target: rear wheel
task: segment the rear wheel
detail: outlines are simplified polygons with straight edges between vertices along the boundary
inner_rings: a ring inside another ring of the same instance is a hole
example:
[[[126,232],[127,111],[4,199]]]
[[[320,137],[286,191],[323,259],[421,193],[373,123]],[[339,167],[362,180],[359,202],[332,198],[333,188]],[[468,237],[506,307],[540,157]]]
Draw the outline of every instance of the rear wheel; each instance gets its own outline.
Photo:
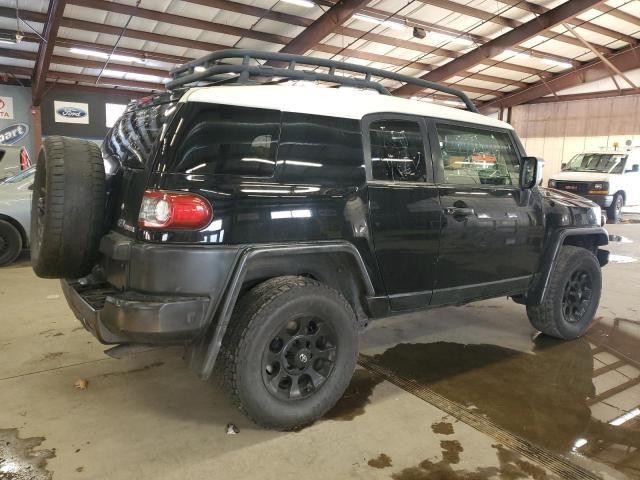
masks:
[[[340,293],[317,281],[302,277],[279,277],[267,281],[247,293],[236,308],[221,354],[220,363],[226,386],[237,406],[256,423],[267,428],[289,430],[310,423],[319,418],[335,404],[345,391],[355,368],[358,349],[357,321],[352,308]]]
[[[611,205],[607,209],[607,219],[609,223],[619,223],[622,215],[622,209],[624,205],[624,198],[622,194],[618,193],[614,197]]]
[[[567,340],[574,339],[582,335],[592,322],[599,304],[602,282],[600,266],[596,257],[592,252],[583,248],[572,246],[563,246],[550,281],[545,299],[540,305],[527,306],[527,314],[532,325],[541,332],[554,337]]]
[[[105,209],[105,177],[103,160],[99,147],[93,142],[66,137],[52,136],[46,138],[38,158],[34,181],[31,214],[31,258],[33,269],[38,276],[49,278],[76,278],[89,274],[97,255],[99,242],[103,232]]]
[[[12,225],[8,222],[0,219],[0,267],[9,265],[15,261],[21,252],[22,246],[22,238],[19,231]]]

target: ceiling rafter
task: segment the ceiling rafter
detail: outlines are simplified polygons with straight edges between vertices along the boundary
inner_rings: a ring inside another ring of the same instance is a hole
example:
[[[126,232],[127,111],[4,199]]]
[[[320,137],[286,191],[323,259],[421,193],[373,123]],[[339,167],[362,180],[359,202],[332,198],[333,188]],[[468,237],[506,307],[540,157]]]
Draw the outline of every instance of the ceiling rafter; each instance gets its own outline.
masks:
[[[423,3],[445,9],[457,13],[459,13],[503,26],[514,29],[526,23],[513,19],[487,11],[465,5],[449,0],[417,0]],[[581,43],[571,36],[550,32],[545,29],[540,31],[536,34],[551,39],[552,39],[576,46],[582,47]],[[602,51],[609,53],[612,50],[599,44],[597,47]],[[621,36],[619,34],[615,39]]]
[[[105,0],[68,0],[70,4],[144,18],[151,20],[207,31],[214,30],[221,33],[284,45],[288,44],[293,38],[277,35],[227,25],[143,8],[135,7]],[[340,27],[339,33],[356,39],[360,38],[382,44],[412,50],[423,53],[450,58],[456,58],[462,55],[459,51],[436,47],[416,41],[406,40],[387,35],[369,32],[348,27]],[[569,58],[548,53],[532,51],[532,56],[550,58],[563,62],[579,65],[579,63]],[[65,22],[69,22],[73,19],[65,19]]]
[[[580,28],[604,35],[612,38],[621,40],[631,45],[636,45],[640,43],[640,39],[606,28],[591,22],[585,22],[576,18],[566,20],[573,26],[579,26]],[[542,14],[549,10],[549,8],[528,1],[518,0],[497,0],[501,3],[521,9],[536,14]],[[619,11],[605,5],[598,5],[593,8],[603,13],[609,13]]]
[[[456,59],[420,77],[426,80],[440,82],[457,75],[461,71],[471,68],[480,63],[485,59],[493,57],[501,53],[506,49],[519,44],[537,35],[541,32],[561,23],[585,11],[602,2],[604,0],[572,0],[558,6],[506,33],[493,39],[485,44]],[[410,96],[420,91],[420,87],[416,85],[405,85],[394,91],[396,95]]]
[[[599,58],[573,71],[558,73],[543,83],[539,82],[525,89],[522,89],[502,95],[495,99],[482,103],[481,111],[487,111],[492,108],[504,108],[529,102],[549,94],[549,89],[556,92],[586,83],[610,77],[610,72],[606,65]],[[606,57],[615,67],[624,72],[638,67],[638,59],[640,55],[640,46],[630,46]]]
[[[45,89],[46,77],[49,67],[58,30],[66,4],[66,0],[51,0],[49,6],[47,17],[43,32],[44,41],[40,43],[37,59],[33,70],[32,87],[32,105],[39,106]]]
[[[132,88],[137,88],[152,91],[164,91],[164,85],[162,84],[132,80],[107,77],[102,76],[101,80],[102,84],[98,86],[111,85],[116,87],[121,86]],[[87,83],[94,84],[96,77],[89,75],[55,71],[48,71],[46,77],[48,79]],[[31,68],[19,67],[8,65],[0,65],[0,70],[9,73],[16,75],[31,76]]]
[[[599,91],[576,94],[557,95],[550,97],[541,97],[527,102],[527,104],[534,104],[551,103],[598,99],[634,95],[638,95],[637,90],[630,88],[626,88],[628,89]]]
[[[421,62],[411,62],[392,56],[375,54],[360,50],[350,49],[342,49],[338,47],[326,44],[315,45],[314,50],[332,54],[340,54],[350,57],[396,66],[404,66],[421,71],[431,71],[438,65]],[[192,48],[197,48],[208,51],[230,47],[204,42],[187,40],[183,38],[157,34],[150,32],[128,29],[124,36],[142,40]],[[115,27],[99,23],[63,18],[62,26],[86,31],[117,35],[120,31],[119,27]],[[140,51],[118,47],[118,52],[140,58],[146,57],[174,63],[184,63],[193,59],[185,57],[168,56],[167,58],[161,54]],[[495,76],[466,71],[462,74],[468,77],[501,85],[511,84],[521,88],[527,86],[526,82],[513,81]],[[57,45],[110,51],[113,46],[81,42],[69,39],[57,38]],[[513,65],[509,65],[509,70],[513,66],[513,69],[529,75],[540,75],[538,71],[528,67]],[[34,21],[43,20],[44,15],[37,12],[26,12],[30,19]],[[0,16],[11,16],[16,11],[10,8],[0,9]],[[488,66],[497,65],[497,61],[492,60],[485,62]],[[26,35],[25,40],[38,40],[36,36]]]

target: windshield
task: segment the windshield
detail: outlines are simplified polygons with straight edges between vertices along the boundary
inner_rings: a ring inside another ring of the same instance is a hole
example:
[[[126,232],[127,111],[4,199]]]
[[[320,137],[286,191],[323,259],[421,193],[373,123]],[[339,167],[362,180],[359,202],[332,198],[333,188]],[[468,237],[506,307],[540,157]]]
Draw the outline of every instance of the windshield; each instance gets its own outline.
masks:
[[[618,174],[623,173],[625,163],[627,158],[627,154],[594,153],[578,154],[566,165],[565,171],[587,172],[610,173]]]
[[[31,176],[35,173],[35,166],[33,166],[15,175],[4,180],[2,183],[17,183]]]

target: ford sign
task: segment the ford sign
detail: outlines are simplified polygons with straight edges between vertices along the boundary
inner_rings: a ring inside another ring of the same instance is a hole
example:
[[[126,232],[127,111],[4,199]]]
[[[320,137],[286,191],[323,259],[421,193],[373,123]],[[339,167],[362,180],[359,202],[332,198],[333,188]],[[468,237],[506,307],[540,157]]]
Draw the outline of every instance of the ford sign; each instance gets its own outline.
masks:
[[[11,145],[15,144],[21,140],[26,137],[30,129],[28,124],[22,123],[18,123],[5,128],[0,130],[0,144],[6,144]]]
[[[67,118],[82,118],[86,116],[87,112],[79,108],[75,107],[66,106],[59,108],[56,112],[61,116]]]

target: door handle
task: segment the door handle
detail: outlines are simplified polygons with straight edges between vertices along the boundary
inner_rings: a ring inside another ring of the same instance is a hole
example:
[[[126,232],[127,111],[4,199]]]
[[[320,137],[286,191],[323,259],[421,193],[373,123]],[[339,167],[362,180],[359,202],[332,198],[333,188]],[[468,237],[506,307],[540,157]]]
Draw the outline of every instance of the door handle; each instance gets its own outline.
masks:
[[[467,216],[471,216],[475,215],[475,210],[472,208],[449,207],[448,207],[446,208],[445,209],[445,213],[452,216],[457,217]]]

